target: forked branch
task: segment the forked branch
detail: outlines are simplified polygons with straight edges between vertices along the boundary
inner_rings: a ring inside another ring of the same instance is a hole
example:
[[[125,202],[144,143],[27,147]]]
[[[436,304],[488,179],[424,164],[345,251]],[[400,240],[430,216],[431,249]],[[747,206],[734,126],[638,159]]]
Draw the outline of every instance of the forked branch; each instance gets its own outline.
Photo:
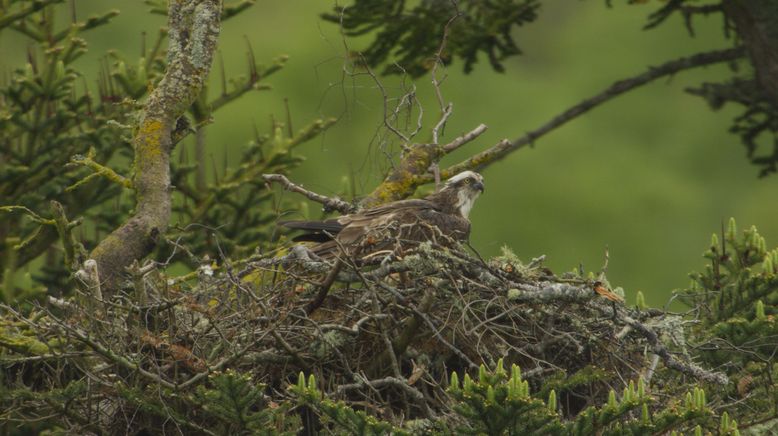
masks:
[[[133,185],[137,195],[136,212],[122,225],[102,240],[90,255],[97,263],[99,274],[105,289],[116,289],[121,276],[132,262],[148,255],[167,228],[171,212],[170,154],[175,142],[173,135],[178,120],[196,99],[209,73],[220,30],[221,2],[217,0],[182,0],[169,3],[168,12],[169,36],[168,67],[162,79],[149,96],[141,113],[139,127],[133,140],[135,152]]]

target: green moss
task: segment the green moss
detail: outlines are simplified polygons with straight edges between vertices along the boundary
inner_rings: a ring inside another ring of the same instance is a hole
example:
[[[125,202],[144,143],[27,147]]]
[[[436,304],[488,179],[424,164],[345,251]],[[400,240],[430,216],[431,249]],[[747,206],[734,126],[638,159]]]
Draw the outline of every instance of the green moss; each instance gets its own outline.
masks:
[[[163,123],[158,120],[145,120],[142,125],[138,134],[140,140],[137,147],[137,151],[141,158],[149,159],[153,159],[162,154],[161,144]]]
[[[48,353],[50,349],[49,345],[40,341],[33,337],[18,333],[8,326],[0,326],[0,347],[3,347],[24,355],[43,355]]]

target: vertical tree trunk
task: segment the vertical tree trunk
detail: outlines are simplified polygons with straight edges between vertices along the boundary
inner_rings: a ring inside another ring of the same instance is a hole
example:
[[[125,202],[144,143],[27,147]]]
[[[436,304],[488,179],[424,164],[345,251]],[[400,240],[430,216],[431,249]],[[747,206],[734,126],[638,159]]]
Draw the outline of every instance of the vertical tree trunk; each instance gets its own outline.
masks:
[[[735,25],[738,34],[748,51],[755,70],[756,80],[770,99],[773,105],[778,106],[778,0],[726,0],[721,3],[726,15]]]
[[[97,261],[99,274],[105,290],[115,289],[126,267],[149,254],[167,228],[171,213],[170,156],[174,144],[171,136],[176,127],[177,120],[195,100],[208,76],[220,30],[221,6],[219,0],[179,0],[169,2],[168,14],[169,34],[168,67],[162,79],[149,96],[141,115],[139,127],[134,139],[135,154],[133,183],[136,193],[136,209],[134,214],[122,225],[101,241],[89,256]]]

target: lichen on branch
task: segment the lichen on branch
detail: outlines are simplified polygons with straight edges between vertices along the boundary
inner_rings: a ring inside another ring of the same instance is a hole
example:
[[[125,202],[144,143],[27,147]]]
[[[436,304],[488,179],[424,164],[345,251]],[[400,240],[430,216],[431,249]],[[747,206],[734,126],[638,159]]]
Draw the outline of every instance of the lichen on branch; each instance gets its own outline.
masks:
[[[136,189],[136,212],[126,222],[102,240],[92,252],[90,257],[97,261],[100,278],[106,289],[116,288],[125,268],[135,260],[143,258],[152,250],[161,234],[166,231],[171,213],[170,152],[175,143],[171,137],[178,119],[195,100],[208,76],[220,30],[221,6],[219,0],[187,0],[169,3],[168,13],[169,37],[168,66],[163,77],[149,96],[142,110],[138,130],[133,140],[135,151],[133,184]]]

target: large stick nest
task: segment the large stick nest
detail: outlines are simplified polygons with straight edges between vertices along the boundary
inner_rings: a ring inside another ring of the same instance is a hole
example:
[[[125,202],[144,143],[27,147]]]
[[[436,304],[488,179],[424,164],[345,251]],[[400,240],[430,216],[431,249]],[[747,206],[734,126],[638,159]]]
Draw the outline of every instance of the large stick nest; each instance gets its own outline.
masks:
[[[286,256],[251,260],[234,265],[224,259],[216,275],[212,265],[204,264],[195,281],[169,279],[153,268],[137,269],[132,293],[91,304],[59,301],[34,322],[24,321],[40,337],[67,337],[80,352],[72,364],[112,387],[119,377],[129,386],[159,386],[184,392],[204,381],[209,373],[230,369],[252,374],[255,381],[266,383],[269,399],[280,400],[289,397],[288,386],[296,381],[299,371],[316,375],[324,392],[393,422],[449,414],[446,388],[451,371],[471,372],[483,363],[491,367],[499,359],[520,365],[534,389],[558,390],[563,410],[569,417],[588,405],[604,403],[610,388],[622,388],[626,380],[651,379],[660,361],[683,374],[712,381],[722,381],[720,375],[706,371],[676,356],[685,350],[679,318],[657,310],[628,309],[603,283],[573,274],[557,277],[542,266],[542,258],[525,265],[510,253],[486,262],[457,248],[446,248],[424,243],[400,256],[392,255],[371,266],[359,265],[347,258],[331,261],[310,258],[303,247],[296,247]],[[106,407],[101,422],[114,425],[129,413]],[[83,351],[91,352],[92,358],[84,360]]]

